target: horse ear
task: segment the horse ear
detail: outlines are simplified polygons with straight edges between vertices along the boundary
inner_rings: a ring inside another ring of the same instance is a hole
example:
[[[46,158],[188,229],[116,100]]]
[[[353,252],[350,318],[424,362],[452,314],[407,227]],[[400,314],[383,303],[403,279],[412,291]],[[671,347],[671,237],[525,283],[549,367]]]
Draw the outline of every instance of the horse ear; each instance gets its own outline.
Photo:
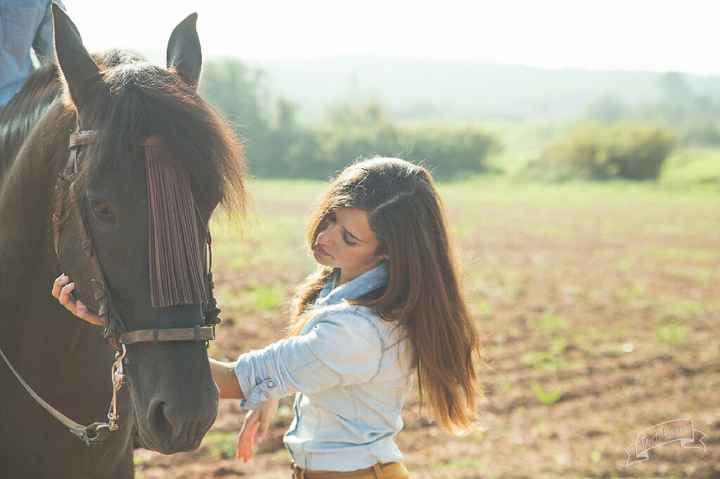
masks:
[[[84,97],[90,90],[89,86],[94,82],[100,81],[100,74],[99,69],[83,45],[80,35],[76,27],[64,11],[53,2],[52,6],[55,46],[58,63],[66,80],[73,103],[79,108],[83,103]]]
[[[187,82],[196,88],[199,80],[202,64],[202,56],[199,38],[196,29],[197,13],[193,13],[186,18],[176,26],[171,35],[168,43],[167,52],[167,69],[173,69]]]

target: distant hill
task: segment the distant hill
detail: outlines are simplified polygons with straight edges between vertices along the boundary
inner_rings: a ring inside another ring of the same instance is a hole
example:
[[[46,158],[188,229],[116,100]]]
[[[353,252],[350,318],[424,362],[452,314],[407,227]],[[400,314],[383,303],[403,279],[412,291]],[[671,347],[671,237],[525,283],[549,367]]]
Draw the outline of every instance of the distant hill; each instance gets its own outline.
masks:
[[[426,119],[464,120],[498,118],[503,119],[566,119],[582,115],[591,103],[603,97],[612,97],[630,106],[657,101],[661,98],[660,79],[664,73],[640,71],[599,71],[576,69],[553,69],[515,65],[448,63],[414,60],[359,57],[343,57],[312,62],[246,63],[265,72],[267,86],[272,96],[282,96],[293,101],[300,107],[299,116],[304,121],[321,121],[328,106],[343,102],[363,102],[377,100],[387,107],[395,119]],[[694,93],[720,99],[720,76],[687,75],[685,77]],[[164,61],[164,54],[148,52],[147,57],[154,61]]]
[[[575,117],[583,113],[591,103],[601,97],[614,97],[629,105],[658,101],[660,97],[660,73],[636,71],[594,71],[574,69],[547,69],[524,66],[450,63],[372,58],[340,58],[333,60],[298,63],[263,63],[250,65],[265,71],[270,93],[291,99],[300,106],[300,118],[310,121],[321,120],[327,107],[344,101],[359,102],[375,99],[387,106],[395,119],[476,119],[480,118],[559,119]],[[695,93],[720,97],[720,76],[688,76],[687,80]]]

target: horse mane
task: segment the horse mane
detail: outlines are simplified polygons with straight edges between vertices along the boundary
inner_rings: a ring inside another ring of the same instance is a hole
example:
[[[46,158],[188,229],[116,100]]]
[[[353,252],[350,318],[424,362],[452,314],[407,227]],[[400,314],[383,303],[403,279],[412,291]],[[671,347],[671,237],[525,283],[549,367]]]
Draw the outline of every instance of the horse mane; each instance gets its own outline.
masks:
[[[238,140],[229,124],[187,84],[176,74],[153,65],[135,53],[119,50],[111,50],[92,56],[100,69],[108,94],[96,96],[96,104],[88,105],[98,122],[92,126],[99,132],[93,161],[89,163],[87,174],[93,174],[108,169],[123,168],[122,163],[132,156],[132,151],[149,136],[158,135],[190,174],[193,193],[204,213],[209,216],[211,206],[221,201],[229,211],[243,211],[245,203],[245,192],[243,180],[246,169],[243,145]],[[0,185],[22,145],[38,121],[61,96],[66,106],[72,109],[72,102],[57,65],[49,65],[36,71],[30,76],[16,96],[0,112]]]
[[[25,139],[29,137],[31,130],[48,111],[54,102],[62,96],[63,90],[63,85],[58,65],[53,63],[41,67],[31,73],[15,96],[0,110],[0,183],[14,161]],[[100,65],[110,67],[125,63],[144,61],[142,57],[130,52],[118,50],[110,50],[102,54],[93,55],[94,60]]]
[[[62,91],[62,87],[56,65],[52,64],[43,67],[33,72],[19,91],[4,108],[0,109],[0,183],[16,156],[23,142],[37,122],[47,111],[52,104],[60,95]]]

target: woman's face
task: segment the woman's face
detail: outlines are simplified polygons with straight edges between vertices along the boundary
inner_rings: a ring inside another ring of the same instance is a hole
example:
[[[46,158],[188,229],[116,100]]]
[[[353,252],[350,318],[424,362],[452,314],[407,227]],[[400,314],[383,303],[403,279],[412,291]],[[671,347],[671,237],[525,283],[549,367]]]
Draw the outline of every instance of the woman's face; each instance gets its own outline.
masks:
[[[314,258],[322,265],[341,269],[340,282],[346,282],[376,266],[385,256],[376,254],[379,243],[369,224],[367,212],[356,208],[339,208],[327,216],[313,246]]]

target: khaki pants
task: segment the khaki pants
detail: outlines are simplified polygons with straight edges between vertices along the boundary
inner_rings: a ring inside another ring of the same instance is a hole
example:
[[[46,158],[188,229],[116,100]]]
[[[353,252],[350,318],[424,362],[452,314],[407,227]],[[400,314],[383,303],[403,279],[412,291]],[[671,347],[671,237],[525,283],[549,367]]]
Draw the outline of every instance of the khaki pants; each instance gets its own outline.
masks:
[[[292,463],[291,467],[293,471],[292,479],[409,479],[409,474],[403,463],[392,462],[382,464],[378,463],[369,468],[345,472],[337,471],[318,471],[305,470]]]

